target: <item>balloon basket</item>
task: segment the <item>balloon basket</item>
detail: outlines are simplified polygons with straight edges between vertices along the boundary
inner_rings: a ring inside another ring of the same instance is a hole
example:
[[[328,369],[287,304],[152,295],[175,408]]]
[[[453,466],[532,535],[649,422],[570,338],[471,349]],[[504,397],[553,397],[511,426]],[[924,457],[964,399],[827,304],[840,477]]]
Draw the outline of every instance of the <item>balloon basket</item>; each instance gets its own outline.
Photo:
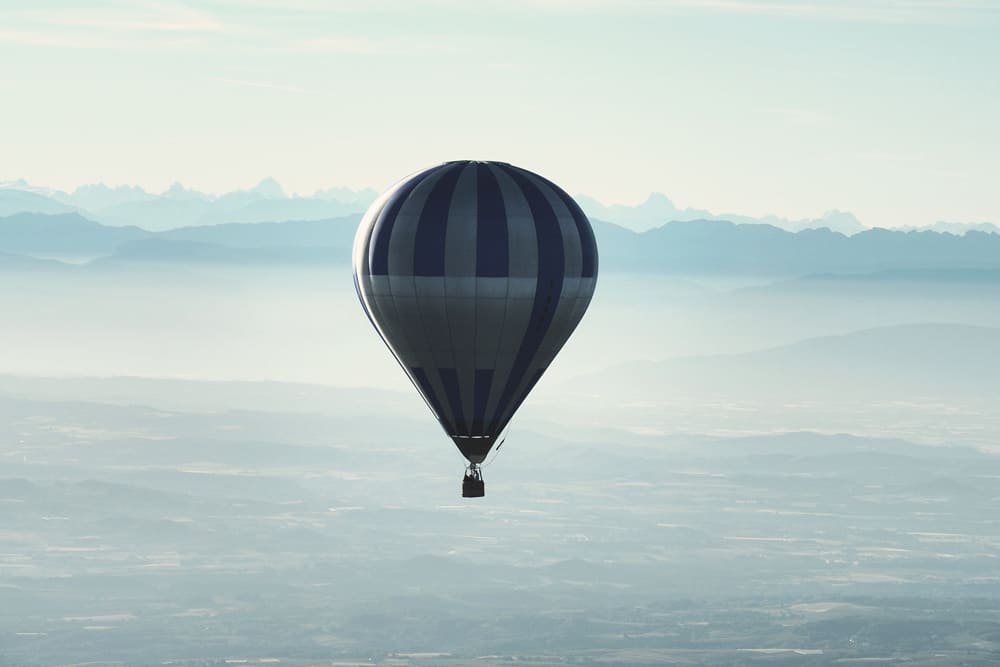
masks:
[[[471,464],[467,470],[462,485],[462,498],[469,498],[484,497],[485,493],[485,487],[479,466],[476,464]]]

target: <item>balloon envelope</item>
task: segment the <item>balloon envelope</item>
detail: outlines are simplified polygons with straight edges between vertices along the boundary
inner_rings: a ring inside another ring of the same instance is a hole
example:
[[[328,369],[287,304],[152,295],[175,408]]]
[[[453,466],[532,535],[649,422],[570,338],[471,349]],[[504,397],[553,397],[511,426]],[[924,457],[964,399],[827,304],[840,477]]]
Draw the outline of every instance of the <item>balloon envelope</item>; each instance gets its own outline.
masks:
[[[457,161],[440,164],[398,182],[371,205],[358,228],[353,255],[354,280],[360,300],[372,323],[450,437],[470,463],[481,463],[515,412],[576,327],[589,304],[596,285],[598,258],[592,227],[579,206],[561,188],[531,172],[500,162]]]

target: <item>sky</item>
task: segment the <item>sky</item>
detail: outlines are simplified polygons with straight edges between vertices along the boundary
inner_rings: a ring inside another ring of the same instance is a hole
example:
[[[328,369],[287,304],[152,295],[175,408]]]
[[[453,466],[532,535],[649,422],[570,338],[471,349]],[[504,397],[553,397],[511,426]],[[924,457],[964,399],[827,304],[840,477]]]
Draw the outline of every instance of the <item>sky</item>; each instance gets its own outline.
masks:
[[[607,203],[636,203],[658,190],[679,204],[720,212],[805,218],[833,209],[851,210],[869,227],[1000,220],[1000,0],[509,0],[485,3],[466,0],[215,0],[204,2],[0,1],[0,180],[20,178],[65,190],[84,183],[137,184],[159,192],[175,181],[212,193],[244,188],[272,175],[289,191],[305,193],[332,186],[383,188],[425,165],[452,159],[503,160],[542,173],[573,193],[585,193]]]

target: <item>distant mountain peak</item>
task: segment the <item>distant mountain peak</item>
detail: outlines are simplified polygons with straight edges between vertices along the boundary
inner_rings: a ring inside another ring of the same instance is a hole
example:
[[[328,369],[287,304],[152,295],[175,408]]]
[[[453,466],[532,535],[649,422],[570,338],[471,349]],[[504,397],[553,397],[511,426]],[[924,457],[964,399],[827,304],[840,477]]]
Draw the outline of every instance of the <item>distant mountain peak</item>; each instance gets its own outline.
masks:
[[[100,192],[104,193],[113,191],[111,187],[102,182],[78,185],[71,194],[76,195],[90,193]]]
[[[819,219],[798,221],[785,228],[794,230],[817,229],[824,228],[847,235],[852,235],[869,229],[851,212],[834,209],[826,211]]]
[[[771,214],[761,217],[725,213],[718,214],[708,210],[688,207],[678,208],[674,202],[663,193],[654,191],[641,203],[633,206],[618,204],[606,205],[591,197],[577,194],[576,199],[588,216],[613,223],[634,231],[641,232],[660,227],[668,222],[702,220],[725,220],[740,224],[764,224],[795,232],[807,229],[827,228],[848,236],[867,230],[852,212],[835,209],[828,210],[822,217],[794,220]]]
[[[148,194],[141,186],[135,185],[126,185],[110,186],[102,182],[80,185],[73,191],[72,195],[80,195],[94,193],[123,193]]]
[[[365,208],[378,197],[379,193],[371,188],[355,189],[348,187],[330,187],[323,189],[317,190],[312,196],[319,199],[327,199],[340,201],[346,203],[356,203],[361,204]]]
[[[50,188],[39,186],[33,186],[23,178],[6,181],[0,181],[0,189],[5,189],[14,190],[38,194],[45,196],[50,196],[56,191]]]
[[[211,198],[203,193],[187,188],[179,182],[175,181],[168,189],[163,192],[161,196],[164,198],[178,200],[207,200]]]
[[[907,226],[900,229],[919,231],[932,231],[957,235],[963,235],[969,232],[979,232],[996,234],[1000,234],[1000,226],[990,222],[958,222],[938,221],[931,225],[917,226]]]
[[[268,199],[286,199],[288,196],[277,180],[269,176],[262,180],[254,187],[249,191]]]
[[[671,199],[661,192],[651,192],[644,203],[639,206],[648,206],[667,207],[673,210],[676,210],[675,205]]]

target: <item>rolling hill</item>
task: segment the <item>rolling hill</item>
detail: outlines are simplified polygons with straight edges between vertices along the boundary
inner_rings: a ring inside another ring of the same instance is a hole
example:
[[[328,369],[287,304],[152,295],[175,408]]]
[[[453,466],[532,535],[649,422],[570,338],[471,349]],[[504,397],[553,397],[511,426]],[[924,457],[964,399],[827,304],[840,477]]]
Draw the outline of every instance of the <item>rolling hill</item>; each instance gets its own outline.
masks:
[[[575,379],[563,388],[568,392],[614,397],[618,402],[644,401],[669,396],[736,396],[776,402],[823,401],[831,397],[855,399],[869,397],[885,400],[932,396],[942,397],[955,396],[1000,397],[1000,354],[1000,328],[947,324],[913,324],[869,329],[842,335],[811,338],[793,344],[746,353],[687,357],[661,361],[629,362]]]

